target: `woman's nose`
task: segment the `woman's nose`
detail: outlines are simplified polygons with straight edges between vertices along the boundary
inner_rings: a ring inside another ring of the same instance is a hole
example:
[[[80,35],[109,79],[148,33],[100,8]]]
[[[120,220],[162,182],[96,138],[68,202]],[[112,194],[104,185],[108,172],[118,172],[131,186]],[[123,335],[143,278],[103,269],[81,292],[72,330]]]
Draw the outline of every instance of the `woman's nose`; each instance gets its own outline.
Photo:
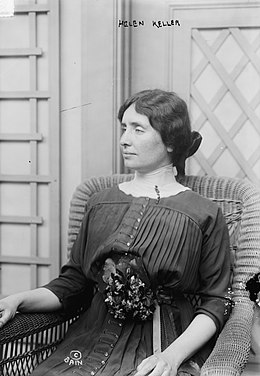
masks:
[[[120,141],[120,145],[123,146],[129,146],[131,143],[131,138],[128,130],[125,130],[121,136]]]

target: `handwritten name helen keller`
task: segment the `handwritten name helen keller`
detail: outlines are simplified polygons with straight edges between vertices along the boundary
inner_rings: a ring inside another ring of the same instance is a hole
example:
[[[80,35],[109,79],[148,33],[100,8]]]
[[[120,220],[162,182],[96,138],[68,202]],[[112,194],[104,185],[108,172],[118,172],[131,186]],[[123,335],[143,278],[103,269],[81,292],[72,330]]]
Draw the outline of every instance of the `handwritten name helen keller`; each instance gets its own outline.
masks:
[[[181,24],[179,20],[174,20],[173,19],[166,21],[160,20],[154,21],[156,20],[151,20],[151,26],[154,27],[160,28],[164,27],[181,26]],[[142,27],[146,26],[146,24],[144,20],[130,20],[132,21],[124,20],[118,20],[118,27]]]

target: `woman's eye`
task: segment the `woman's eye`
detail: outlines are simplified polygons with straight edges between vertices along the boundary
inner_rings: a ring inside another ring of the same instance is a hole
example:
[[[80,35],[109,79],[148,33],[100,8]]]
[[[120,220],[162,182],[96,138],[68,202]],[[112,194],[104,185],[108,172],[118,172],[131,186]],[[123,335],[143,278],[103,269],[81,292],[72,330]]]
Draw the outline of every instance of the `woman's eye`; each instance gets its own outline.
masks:
[[[122,124],[121,125],[121,131],[123,134],[126,130],[126,125]]]
[[[141,128],[137,127],[136,129],[135,127],[135,132],[139,133],[143,133],[145,131]]]

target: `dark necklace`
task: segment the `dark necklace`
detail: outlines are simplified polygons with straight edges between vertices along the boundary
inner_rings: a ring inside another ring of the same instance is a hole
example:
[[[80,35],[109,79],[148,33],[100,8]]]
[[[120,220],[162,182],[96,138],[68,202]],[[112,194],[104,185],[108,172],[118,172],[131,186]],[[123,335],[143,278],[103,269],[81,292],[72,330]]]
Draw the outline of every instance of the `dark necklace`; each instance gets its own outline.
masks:
[[[159,203],[161,196],[160,198],[160,193],[159,189],[157,185],[155,185],[154,188],[157,196],[156,203],[157,205]]]

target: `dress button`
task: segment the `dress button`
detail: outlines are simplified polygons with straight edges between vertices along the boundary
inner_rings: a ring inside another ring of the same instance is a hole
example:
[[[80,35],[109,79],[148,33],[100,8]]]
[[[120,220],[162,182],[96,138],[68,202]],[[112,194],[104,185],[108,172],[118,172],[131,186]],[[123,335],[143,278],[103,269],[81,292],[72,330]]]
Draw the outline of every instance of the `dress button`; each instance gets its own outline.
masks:
[[[134,235],[131,234],[130,237],[132,240],[134,237]]]
[[[141,210],[140,215],[142,216],[144,214]]]
[[[138,217],[137,222],[139,222],[140,224],[141,219],[139,218]]]
[[[137,230],[138,228],[138,226],[134,226],[134,229]]]
[[[95,374],[95,372],[93,371],[91,371],[91,375],[94,376]]]
[[[126,245],[129,247],[130,246],[130,242],[129,241]]]
[[[101,362],[102,366],[103,365],[106,363],[103,359]]]
[[[104,354],[105,357],[108,357],[109,355],[108,351],[107,353],[106,351]]]

